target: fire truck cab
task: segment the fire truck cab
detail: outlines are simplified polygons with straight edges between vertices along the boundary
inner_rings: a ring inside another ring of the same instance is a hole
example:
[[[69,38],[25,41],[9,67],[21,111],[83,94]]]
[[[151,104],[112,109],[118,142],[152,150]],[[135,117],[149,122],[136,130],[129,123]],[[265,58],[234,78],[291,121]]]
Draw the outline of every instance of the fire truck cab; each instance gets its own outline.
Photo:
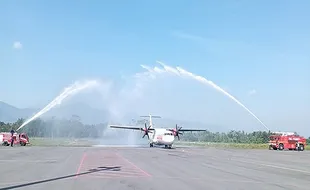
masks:
[[[270,135],[269,140],[269,149],[272,150],[285,150],[283,149],[294,150],[302,151],[305,149],[306,143],[306,138],[303,137],[298,135],[296,132],[274,132]]]
[[[29,144],[29,138],[26,133],[19,133],[21,134],[14,133],[13,137],[14,139],[14,145],[20,144],[22,146],[27,146],[25,145]],[[0,143],[5,146],[9,146],[11,144],[12,136],[10,132],[4,132],[0,133]]]

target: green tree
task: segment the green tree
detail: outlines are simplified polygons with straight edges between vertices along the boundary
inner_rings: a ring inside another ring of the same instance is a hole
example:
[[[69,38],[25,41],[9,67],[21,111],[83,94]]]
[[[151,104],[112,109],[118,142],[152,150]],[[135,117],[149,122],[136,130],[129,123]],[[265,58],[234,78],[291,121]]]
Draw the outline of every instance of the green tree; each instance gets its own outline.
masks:
[[[87,124],[83,124],[80,117],[76,115],[72,115],[71,119],[58,119],[54,117],[48,120],[37,119],[32,121],[22,128],[19,132],[26,132],[29,137],[47,137],[51,138],[55,137],[78,138],[102,138],[104,131],[107,127],[107,123],[94,124],[92,125]],[[200,132],[185,133],[180,139],[187,141],[195,141],[232,143],[267,143],[269,138],[270,132],[262,131],[256,131],[248,133],[241,131],[232,130],[226,133],[214,132],[207,131],[202,133]],[[13,123],[5,123],[0,121],[0,132],[9,132],[11,128],[16,129],[22,125],[25,120],[21,118]],[[140,125],[144,125],[144,120],[133,121]],[[307,143],[310,144],[310,136],[307,140]]]

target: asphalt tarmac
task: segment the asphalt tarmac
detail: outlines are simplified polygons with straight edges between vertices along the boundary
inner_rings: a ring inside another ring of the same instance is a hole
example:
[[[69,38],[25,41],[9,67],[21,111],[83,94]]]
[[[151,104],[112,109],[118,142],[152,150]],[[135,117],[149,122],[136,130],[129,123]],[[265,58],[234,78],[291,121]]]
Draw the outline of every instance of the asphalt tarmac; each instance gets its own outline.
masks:
[[[20,147],[0,147],[0,189],[34,189],[93,190],[97,189],[118,190],[161,190],[165,189],[188,190],[210,190],[214,189],[223,190],[237,190],[245,189],[262,190],[266,189],[278,190],[282,189],[309,190],[310,186],[310,152],[306,151],[302,152],[290,151],[256,150],[224,149],[209,148],[179,147],[172,149],[141,147]]]

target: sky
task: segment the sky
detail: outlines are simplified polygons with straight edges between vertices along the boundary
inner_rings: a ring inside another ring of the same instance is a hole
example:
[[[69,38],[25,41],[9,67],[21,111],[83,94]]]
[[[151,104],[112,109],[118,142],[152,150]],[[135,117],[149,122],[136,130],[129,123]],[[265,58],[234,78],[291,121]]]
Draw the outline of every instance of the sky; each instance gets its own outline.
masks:
[[[178,66],[214,82],[235,97],[246,106],[272,130],[287,130],[310,134],[310,53],[310,27],[308,23],[310,18],[309,1],[251,1],[231,0],[223,1],[195,1],[191,0],[173,1],[119,1],[85,1],[77,0],[59,1],[20,1],[0,1],[0,14],[1,32],[0,39],[1,65],[0,86],[3,90],[0,94],[0,100],[20,108],[44,106],[59,94],[63,88],[77,80],[88,79],[96,79],[109,82],[101,92],[102,98],[90,92],[83,96],[85,102],[111,109],[114,113],[133,111],[160,114],[169,117],[196,120],[230,128],[261,130],[265,128],[240,106],[222,93],[209,86],[190,79],[165,73],[151,77],[144,75],[143,79],[133,77],[138,73],[147,72],[141,65],[162,68],[156,61],[160,61],[172,67]]]

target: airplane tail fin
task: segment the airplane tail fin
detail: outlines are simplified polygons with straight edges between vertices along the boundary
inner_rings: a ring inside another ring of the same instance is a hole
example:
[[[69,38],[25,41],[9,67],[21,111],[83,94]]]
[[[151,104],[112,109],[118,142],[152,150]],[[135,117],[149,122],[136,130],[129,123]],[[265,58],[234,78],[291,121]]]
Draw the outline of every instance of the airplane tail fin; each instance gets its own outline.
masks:
[[[149,119],[149,124],[151,127],[152,129],[153,127],[152,118],[161,118],[161,116],[154,116],[150,114],[147,116],[139,116],[142,117],[148,117]]]

